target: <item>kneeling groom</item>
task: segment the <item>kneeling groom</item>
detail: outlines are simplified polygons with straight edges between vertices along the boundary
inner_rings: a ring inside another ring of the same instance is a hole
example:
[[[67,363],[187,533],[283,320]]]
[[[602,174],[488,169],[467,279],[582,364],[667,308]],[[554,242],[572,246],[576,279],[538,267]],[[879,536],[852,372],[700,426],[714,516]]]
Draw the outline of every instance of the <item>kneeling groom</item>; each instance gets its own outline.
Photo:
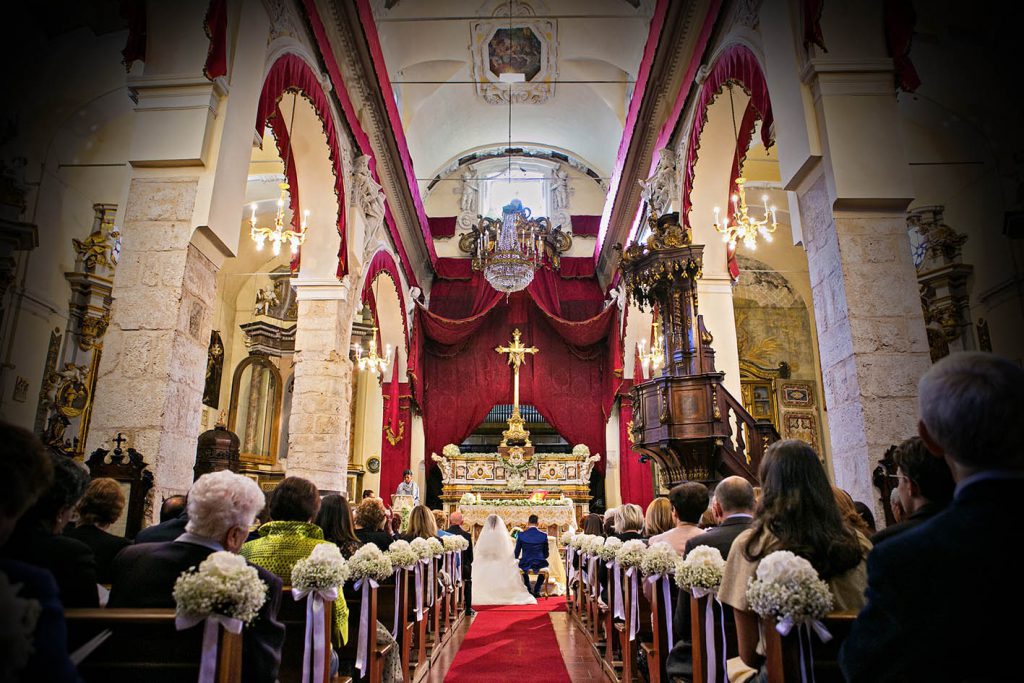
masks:
[[[530,590],[528,572],[533,571],[538,572],[536,584],[531,593],[534,597],[539,598],[544,581],[544,576],[538,571],[548,566],[547,558],[549,554],[548,535],[537,528],[539,518],[534,514],[528,517],[528,529],[518,534],[515,550],[515,557],[519,559],[519,565],[527,590]]]

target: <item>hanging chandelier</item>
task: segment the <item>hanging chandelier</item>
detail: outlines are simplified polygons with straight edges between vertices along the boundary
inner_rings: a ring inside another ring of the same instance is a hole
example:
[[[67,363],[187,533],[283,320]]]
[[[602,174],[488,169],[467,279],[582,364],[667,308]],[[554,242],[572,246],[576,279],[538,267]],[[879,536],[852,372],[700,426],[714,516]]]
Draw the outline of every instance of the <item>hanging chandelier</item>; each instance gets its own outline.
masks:
[[[390,344],[386,344],[384,357],[377,354],[377,336],[378,328],[374,325],[371,331],[371,337],[368,350],[365,356],[361,345],[354,345],[357,366],[360,371],[365,372],[369,372],[376,376],[380,376],[384,374],[391,362],[392,348]]]
[[[533,280],[535,270],[541,266],[543,253],[543,235],[549,231],[547,218],[532,219],[530,208],[524,207],[519,199],[512,199],[508,205],[504,206],[502,219],[481,218],[474,262],[483,271],[485,278],[496,290],[509,294],[525,289]]]
[[[251,204],[250,229],[250,236],[255,241],[257,251],[262,250],[265,244],[269,239],[275,256],[280,254],[282,244],[287,243],[293,256],[297,254],[299,248],[304,242],[308,223],[309,209],[303,212],[299,230],[295,231],[285,226],[284,209],[289,188],[288,183],[284,182],[279,184],[281,195],[277,201],[277,209],[273,227],[258,227],[256,214],[257,206],[255,202]]]
[[[642,339],[637,342],[638,355],[643,369],[644,376],[648,376],[651,369],[655,371],[661,370],[665,366],[664,343],[664,338],[661,329],[661,320],[655,317],[652,323],[652,338],[650,351],[645,351],[645,341]]]
[[[268,239],[271,243],[273,255],[276,256],[280,254],[282,244],[287,243],[293,256],[297,255],[300,246],[304,243],[308,222],[309,210],[303,211],[299,229],[294,231],[291,227],[286,227],[284,211],[289,192],[289,186],[287,182],[279,183],[280,195],[277,201],[277,208],[273,227],[258,227],[257,222],[257,202],[251,203],[250,229],[250,236],[256,244],[257,251],[261,251]],[[293,131],[294,118],[297,105],[297,91],[293,96],[293,105],[291,113],[291,122],[287,130]],[[289,138],[284,161],[285,174],[288,173],[291,149],[291,143]]]
[[[733,223],[729,223],[729,218],[721,219],[719,206],[714,208],[714,229],[723,235],[723,241],[728,243],[731,249],[735,249],[738,241],[742,241],[745,247],[751,250],[756,250],[758,234],[767,242],[772,242],[772,235],[777,229],[776,207],[768,204],[768,196],[763,194],[764,210],[763,218],[759,219],[750,216],[745,194],[745,178],[739,176],[736,180],[737,192],[731,196],[733,207],[732,213]]]

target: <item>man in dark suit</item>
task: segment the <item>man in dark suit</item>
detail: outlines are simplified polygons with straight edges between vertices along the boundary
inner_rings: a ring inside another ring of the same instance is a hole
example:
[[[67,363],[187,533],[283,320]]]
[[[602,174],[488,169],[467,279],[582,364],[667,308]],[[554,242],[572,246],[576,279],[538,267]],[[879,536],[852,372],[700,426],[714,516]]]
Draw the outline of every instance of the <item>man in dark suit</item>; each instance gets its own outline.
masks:
[[[174,495],[165,499],[161,507],[159,524],[153,525],[139,531],[134,539],[134,543],[150,543],[172,541],[185,532],[185,528],[188,521],[187,504],[187,496]]]
[[[752,485],[744,478],[732,475],[722,480],[715,488],[711,506],[712,513],[718,522],[717,526],[709,528],[705,532],[687,540],[684,549],[684,556],[698,546],[705,545],[717,548],[726,559],[736,537],[751,526],[755,504],[755,495]],[[667,672],[673,676],[689,679],[693,676],[692,667],[690,607],[690,593],[679,590],[673,617],[676,642],[666,661]]]
[[[943,510],[951,501],[955,485],[949,468],[944,460],[933,455],[920,437],[915,436],[902,442],[892,455],[896,468],[896,492],[905,515],[904,519],[877,532],[871,538],[871,542],[876,545],[896,535],[919,525]]]
[[[1000,613],[1014,617],[1024,612],[1024,594],[1016,588],[1019,568],[1010,551],[1020,533],[1020,521],[1009,512],[1024,490],[1024,452],[1016,426],[1024,423],[1024,368],[991,353],[954,353],[932,366],[919,382],[919,434],[930,451],[946,460],[957,483],[952,504],[927,521],[873,548],[868,557],[866,601],[839,653],[841,669],[849,682],[1007,680],[1013,676],[1006,659],[1019,647],[1019,629],[994,627],[993,618]]]
[[[181,573],[199,564],[213,552],[222,551],[237,553],[247,538],[249,527],[264,504],[264,495],[252,480],[225,470],[201,476],[190,490],[188,505],[189,520],[186,532],[171,542],[136,544],[120,551],[112,566],[113,581],[109,607],[142,607],[159,608],[174,607],[173,586]],[[252,624],[243,630],[243,680],[273,683],[277,678],[285,632],[284,626],[277,619],[282,593],[282,582],[277,576],[256,566],[261,580],[268,586],[267,599]]]
[[[537,527],[539,520],[538,516],[534,514],[528,517],[528,528],[517,536],[514,556],[519,559],[519,566],[523,576],[524,583],[535,598],[539,598],[544,579],[539,573],[533,590],[530,588],[528,572],[537,571],[548,566],[549,547],[547,534],[541,531]]]
[[[449,519],[450,525],[446,531],[462,536],[469,542],[469,546],[462,554],[462,574],[464,585],[466,614],[469,616],[476,616],[476,611],[471,608],[472,600],[472,573],[473,553],[472,536],[468,531],[462,528],[463,520],[463,514],[457,510],[452,512]]]

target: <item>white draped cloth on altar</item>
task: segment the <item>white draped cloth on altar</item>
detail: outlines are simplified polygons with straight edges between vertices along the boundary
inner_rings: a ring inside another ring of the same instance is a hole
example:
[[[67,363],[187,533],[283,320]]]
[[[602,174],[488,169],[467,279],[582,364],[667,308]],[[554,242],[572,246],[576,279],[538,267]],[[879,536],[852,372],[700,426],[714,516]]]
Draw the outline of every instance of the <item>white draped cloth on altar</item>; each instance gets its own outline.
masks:
[[[536,604],[536,600],[525,587],[514,553],[514,546],[504,521],[497,515],[492,514],[486,520],[474,547],[474,557],[472,569],[473,593],[473,605],[505,605]]]

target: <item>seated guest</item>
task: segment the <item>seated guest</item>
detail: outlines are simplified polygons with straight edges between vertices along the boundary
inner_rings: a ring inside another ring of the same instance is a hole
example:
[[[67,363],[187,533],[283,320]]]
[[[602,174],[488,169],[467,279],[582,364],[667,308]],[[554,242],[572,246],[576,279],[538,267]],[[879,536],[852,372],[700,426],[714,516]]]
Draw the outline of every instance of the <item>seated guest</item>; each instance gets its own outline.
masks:
[[[871,546],[867,538],[855,531],[843,520],[829,481],[819,458],[809,444],[796,439],[774,442],[767,449],[760,465],[759,476],[762,486],[762,499],[751,528],[741,533],[735,538],[727,560],[719,593],[720,602],[733,608],[739,654],[743,664],[756,671],[762,666],[763,658],[758,647],[760,618],[751,609],[746,596],[748,581],[754,577],[760,561],[775,550],[788,550],[808,560],[822,579],[829,584],[837,610],[858,609],[863,603],[863,590],[866,582],[865,558]]]
[[[472,536],[468,530],[463,529],[464,516],[461,511],[457,510],[450,514],[450,525],[447,530],[453,534],[461,536],[469,542],[469,546],[462,552],[462,573],[465,596],[466,615],[475,617],[476,611],[472,609],[472,574],[473,552]]]
[[[879,544],[868,557],[867,604],[858,616],[840,651],[841,670],[850,683],[900,681],[987,681],[1019,679],[1007,666],[1020,646],[1019,627],[998,627],[996,614],[1015,619],[1024,612],[1024,593],[1016,589],[1018,566],[1012,559],[1011,546],[1020,534],[1020,523],[1012,510],[1024,487],[1024,452],[1017,427],[1024,422],[1024,370],[1017,363],[989,353],[960,352],[949,355],[930,367],[918,383],[919,435],[930,452],[946,461],[956,483],[952,503],[929,519]]]
[[[594,514],[592,513],[585,516],[582,523],[582,533],[598,536],[605,536],[604,527],[604,520],[602,515]]]
[[[544,577],[539,570],[548,567],[549,543],[547,534],[538,528],[539,519],[536,514],[531,514],[528,518],[528,528],[517,535],[514,556],[519,560],[518,564],[527,590],[531,592],[534,598],[540,598],[540,592],[544,583]],[[537,578],[532,590],[529,583],[529,572],[537,572]]]
[[[672,516],[672,506],[668,499],[664,497],[657,497],[648,506],[645,516],[644,530],[643,535],[648,538],[658,535],[667,531],[675,525]]]
[[[712,504],[702,514],[698,524],[699,528],[704,530],[713,528],[718,525],[719,521],[713,510],[713,495],[712,498]]]
[[[697,525],[702,513],[708,508],[709,493],[706,486],[697,482],[686,482],[676,486],[670,491],[668,499],[672,506],[673,528],[659,535],[650,538],[649,543],[667,542],[680,556],[684,553],[686,542],[694,537],[704,532]]]
[[[836,502],[844,521],[857,531],[866,537],[870,537],[874,532],[864,519],[857,511],[855,504],[849,493],[839,487],[833,486],[833,492]]]
[[[362,492],[362,499],[372,498],[375,497],[374,493],[371,489],[367,489]]]
[[[401,536],[404,540],[411,541],[417,538],[429,539],[437,536],[437,527],[431,510],[423,505],[417,505],[412,510],[410,514],[409,523],[407,532]]]
[[[602,535],[606,537],[613,536],[615,532],[614,530],[615,516],[618,510],[616,506],[605,511],[603,519],[603,526],[604,530]]]
[[[132,544],[128,539],[110,533],[106,530],[119,519],[125,506],[125,497],[118,482],[110,478],[98,478],[91,481],[78,505],[78,518],[77,526],[65,532],[65,535],[83,542],[91,548],[96,558],[97,576],[100,583],[111,583],[110,565],[115,555],[122,549]]]
[[[218,551],[238,552],[247,536],[249,528],[264,502],[264,497],[257,484],[249,478],[225,470],[203,475],[194,483],[189,493],[187,508],[189,518],[185,533],[172,542],[135,544],[121,551],[112,564],[113,581],[109,607],[174,608],[173,592],[174,584],[181,573],[198,565],[212,553]],[[261,580],[269,587],[267,599],[250,626],[243,629],[242,680],[272,683],[277,679],[285,629],[277,619],[282,593],[282,580],[261,567],[256,567]]]
[[[343,557],[348,560],[363,543],[356,537],[350,508],[346,497],[337,494],[332,494],[322,498],[319,512],[316,519],[316,524],[323,531],[324,539],[337,545]]]
[[[355,528],[354,534],[362,544],[373,543],[383,551],[387,551],[392,541],[391,535],[382,530],[386,519],[386,515],[382,505],[378,503],[376,498],[368,498],[362,500],[355,510],[354,516]]]
[[[89,482],[89,475],[84,466],[68,457],[49,452],[53,473],[53,482],[19,520],[13,534],[3,549],[4,556],[49,570],[56,581],[64,607],[99,607],[99,602],[95,556],[91,548],[81,541],[61,534]]]
[[[17,598],[34,601],[36,617],[29,644],[21,651],[5,644],[2,671],[16,681],[44,681],[56,683],[72,683],[80,680],[68,655],[66,626],[63,608],[58,597],[58,588],[50,572],[16,560],[2,558],[0,562],[0,572]],[[4,547],[21,516],[53,482],[53,465],[41,442],[30,431],[0,422],[0,550]],[[5,600],[0,613],[0,633],[11,634],[23,631],[25,624],[15,612],[12,603]]]
[[[945,509],[952,499],[955,483],[949,468],[944,459],[935,456],[929,451],[919,436],[903,441],[892,455],[896,468],[897,487],[893,490],[904,516],[898,522],[876,533],[871,539],[875,545],[904,531],[916,527]]]
[[[184,533],[188,518],[186,496],[174,495],[164,500],[160,514],[161,523],[143,529],[136,534],[134,543],[151,543],[172,541]]]
[[[441,510],[433,510],[432,512],[437,530],[438,538],[452,534],[446,530],[448,524],[448,514]]]
[[[854,501],[854,507],[857,513],[862,519],[870,530],[873,535],[877,529],[873,513],[871,510],[866,504],[860,501]]]
[[[892,489],[890,495],[890,509],[892,513],[894,521],[893,527],[894,526],[905,520],[906,514],[903,507],[898,487]],[[877,545],[878,539],[872,536],[872,542]]]
[[[614,536],[625,542],[629,540],[643,539],[642,533],[644,522],[643,512],[639,505],[633,504],[622,504],[616,511],[614,517]]]

